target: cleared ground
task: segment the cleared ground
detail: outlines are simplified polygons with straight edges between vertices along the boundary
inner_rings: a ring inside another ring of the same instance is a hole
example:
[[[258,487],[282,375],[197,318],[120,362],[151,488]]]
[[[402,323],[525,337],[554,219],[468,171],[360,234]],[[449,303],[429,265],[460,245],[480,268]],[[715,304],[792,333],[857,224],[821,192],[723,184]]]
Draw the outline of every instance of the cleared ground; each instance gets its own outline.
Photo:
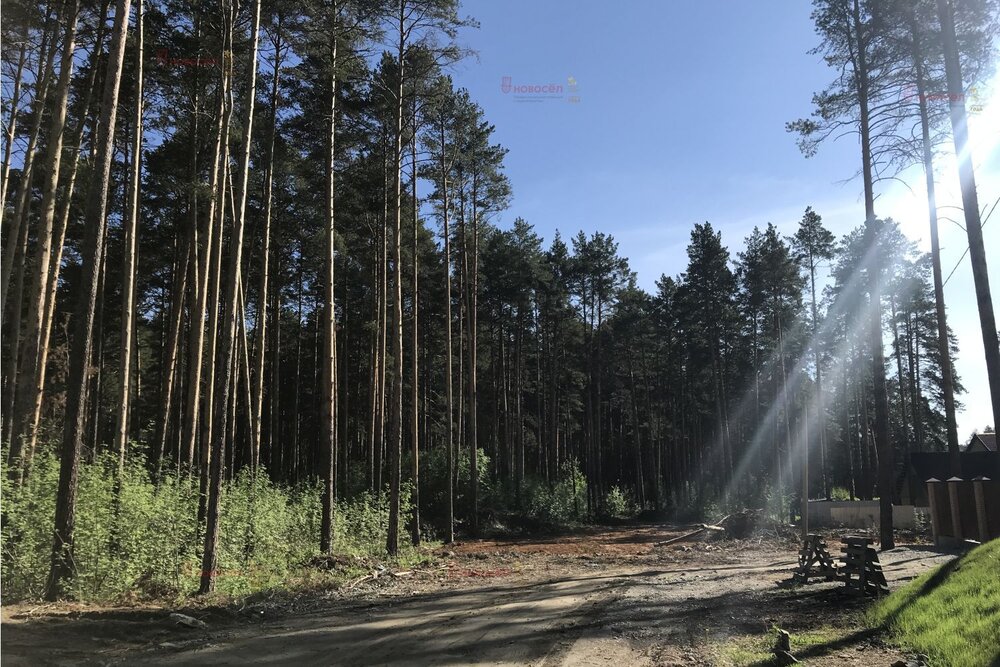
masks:
[[[794,542],[771,537],[658,544],[689,531],[688,527],[630,527],[593,529],[571,535],[540,539],[469,541],[439,551],[436,562],[420,569],[359,580],[339,589],[278,600],[264,600],[239,608],[186,610],[208,624],[208,630],[179,627],[164,609],[97,610],[71,606],[5,608],[3,613],[2,664],[241,664],[432,665],[503,664],[562,665],[713,665],[747,661],[743,647],[777,626],[812,637],[810,646],[795,654],[810,665],[888,665],[903,654],[857,627],[857,615],[866,603],[845,593],[841,584],[818,583],[794,588],[778,585],[788,578],[796,561]],[[927,546],[903,546],[880,555],[892,588],[953,557]],[[840,543],[830,537],[835,553]]]

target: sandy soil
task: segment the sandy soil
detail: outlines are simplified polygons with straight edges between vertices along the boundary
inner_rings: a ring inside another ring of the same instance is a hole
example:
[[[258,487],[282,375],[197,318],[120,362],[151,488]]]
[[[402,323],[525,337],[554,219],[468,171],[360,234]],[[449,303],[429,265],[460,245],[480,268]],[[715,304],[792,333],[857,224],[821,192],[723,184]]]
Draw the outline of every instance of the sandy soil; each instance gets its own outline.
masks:
[[[440,550],[435,564],[395,576],[389,573],[342,588],[228,608],[194,608],[185,611],[209,624],[207,629],[185,629],[169,619],[170,609],[97,609],[71,605],[3,608],[2,657],[3,665],[136,664],[162,665],[203,664],[463,665],[494,664],[567,665],[719,665],[721,645],[740,637],[766,634],[774,624],[795,633],[820,628],[852,629],[866,602],[846,594],[841,584],[823,582],[797,587],[780,586],[796,564],[795,542],[772,539],[695,541],[664,545],[656,544],[687,532],[687,527],[642,527],[592,529],[571,535],[540,539],[468,541]],[[902,654],[866,633],[856,632],[841,640],[818,645],[797,656],[810,665],[889,665]],[[955,555],[912,544],[879,555],[892,588]]]

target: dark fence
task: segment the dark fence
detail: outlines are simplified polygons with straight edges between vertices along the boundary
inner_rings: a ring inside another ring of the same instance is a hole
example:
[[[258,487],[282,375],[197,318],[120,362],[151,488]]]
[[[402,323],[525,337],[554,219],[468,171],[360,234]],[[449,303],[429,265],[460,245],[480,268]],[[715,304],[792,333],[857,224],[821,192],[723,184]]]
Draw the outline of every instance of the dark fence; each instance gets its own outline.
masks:
[[[981,476],[971,479],[951,478],[943,481],[932,477],[926,481],[934,539],[937,544],[967,540],[987,541],[1000,536],[1000,481]]]

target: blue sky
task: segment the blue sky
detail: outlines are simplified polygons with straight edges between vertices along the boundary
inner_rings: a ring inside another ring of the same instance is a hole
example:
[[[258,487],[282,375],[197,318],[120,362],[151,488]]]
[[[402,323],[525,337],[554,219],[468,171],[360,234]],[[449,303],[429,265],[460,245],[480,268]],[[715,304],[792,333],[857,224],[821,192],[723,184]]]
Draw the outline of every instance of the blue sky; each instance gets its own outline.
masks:
[[[662,274],[675,275],[686,268],[685,250],[693,223],[707,220],[720,230],[733,255],[754,226],[774,222],[784,234],[792,234],[805,207],[811,204],[838,237],[860,223],[864,218],[860,180],[852,179],[859,165],[857,141],[850,137],[822,146],[818,156],[805,160],[784,128],[784,122],[810,114],[812,93],[826,86],[833,76],[819,56],[807,53],[818,43],[809,16],[811,3],[741,3],[719,0],[688,2],[637,0],[619,3],[584,3],[565,0],[465,0],[462,11],[480,21],[480,29],[464,31],[461,42],[478,52],[452,71],[457,85],[467,88],[496,128],[496,140],[510,150],[505,164],[514,192],[512,206],[497,219],[505,227],[518,215],[531,222],[548,243],[557,228],[567,237],[579,230],[611,232],[646,290]],[[950,320],[961,347],[957,368],[968,390],[958,422],[960,439],[992,422],[971,273],[967,257],[944,288]],[[1000,195],[1000,95],[994,81],[978,94],[984,107],[970,126],[982,208],[990,208]],[[899,220],[907,234],[929,249],[922,170],[914,167],[880,189],[876,213]],[[1000,302],[1000,221],[992,219],[983,227],[995,304]],[[945,275],[955,267],[967,245],[964,230],[942,221],[942,252]],[[514,85],[563,85],[562,97],[527,102],[500,87],[504,76]],[[942,159],[937,180],[941,207],[961,205],[953,163]],[[961,211],[941,210],[958,219]]]

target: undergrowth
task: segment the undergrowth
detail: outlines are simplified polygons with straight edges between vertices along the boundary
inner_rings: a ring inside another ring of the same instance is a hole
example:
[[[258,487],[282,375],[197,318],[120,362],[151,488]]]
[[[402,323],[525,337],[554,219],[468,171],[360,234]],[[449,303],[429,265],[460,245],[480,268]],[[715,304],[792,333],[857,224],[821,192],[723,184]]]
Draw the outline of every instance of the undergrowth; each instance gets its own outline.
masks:
[[[167,476],[156,486],[143,459],[137,456],[125,466],[118,503],[114,496],[115,458],[108,455],[80,465],[74,552],[76,575],[68,592],[74,599],[98,602],[177,598],[196,590],[200,576],[202,537],[197,524],[198,478]],[[225,484],[221,500],[217,590],[222,595],[240,596],[311,578],[307,563],[317,554],[321,514],[321,487],[315,483],[288,486],[272,482],[263,471],[244,472]],[[49,567],[59,470],[57,457],[45,451],[36,454],[28,481],[18,489],[7,483],[3,484],[2,591],[5,602],[38,599],[43,594]],[[388,495],[363,492],[337,503],[335,513],[335,549],[338,554],[363,558],[384,558],[388,513]],[[399,539],[403,559],[414,560],[405,529]],[[405,485],[401,494],[401,517],[410,515],[410,494]]]

